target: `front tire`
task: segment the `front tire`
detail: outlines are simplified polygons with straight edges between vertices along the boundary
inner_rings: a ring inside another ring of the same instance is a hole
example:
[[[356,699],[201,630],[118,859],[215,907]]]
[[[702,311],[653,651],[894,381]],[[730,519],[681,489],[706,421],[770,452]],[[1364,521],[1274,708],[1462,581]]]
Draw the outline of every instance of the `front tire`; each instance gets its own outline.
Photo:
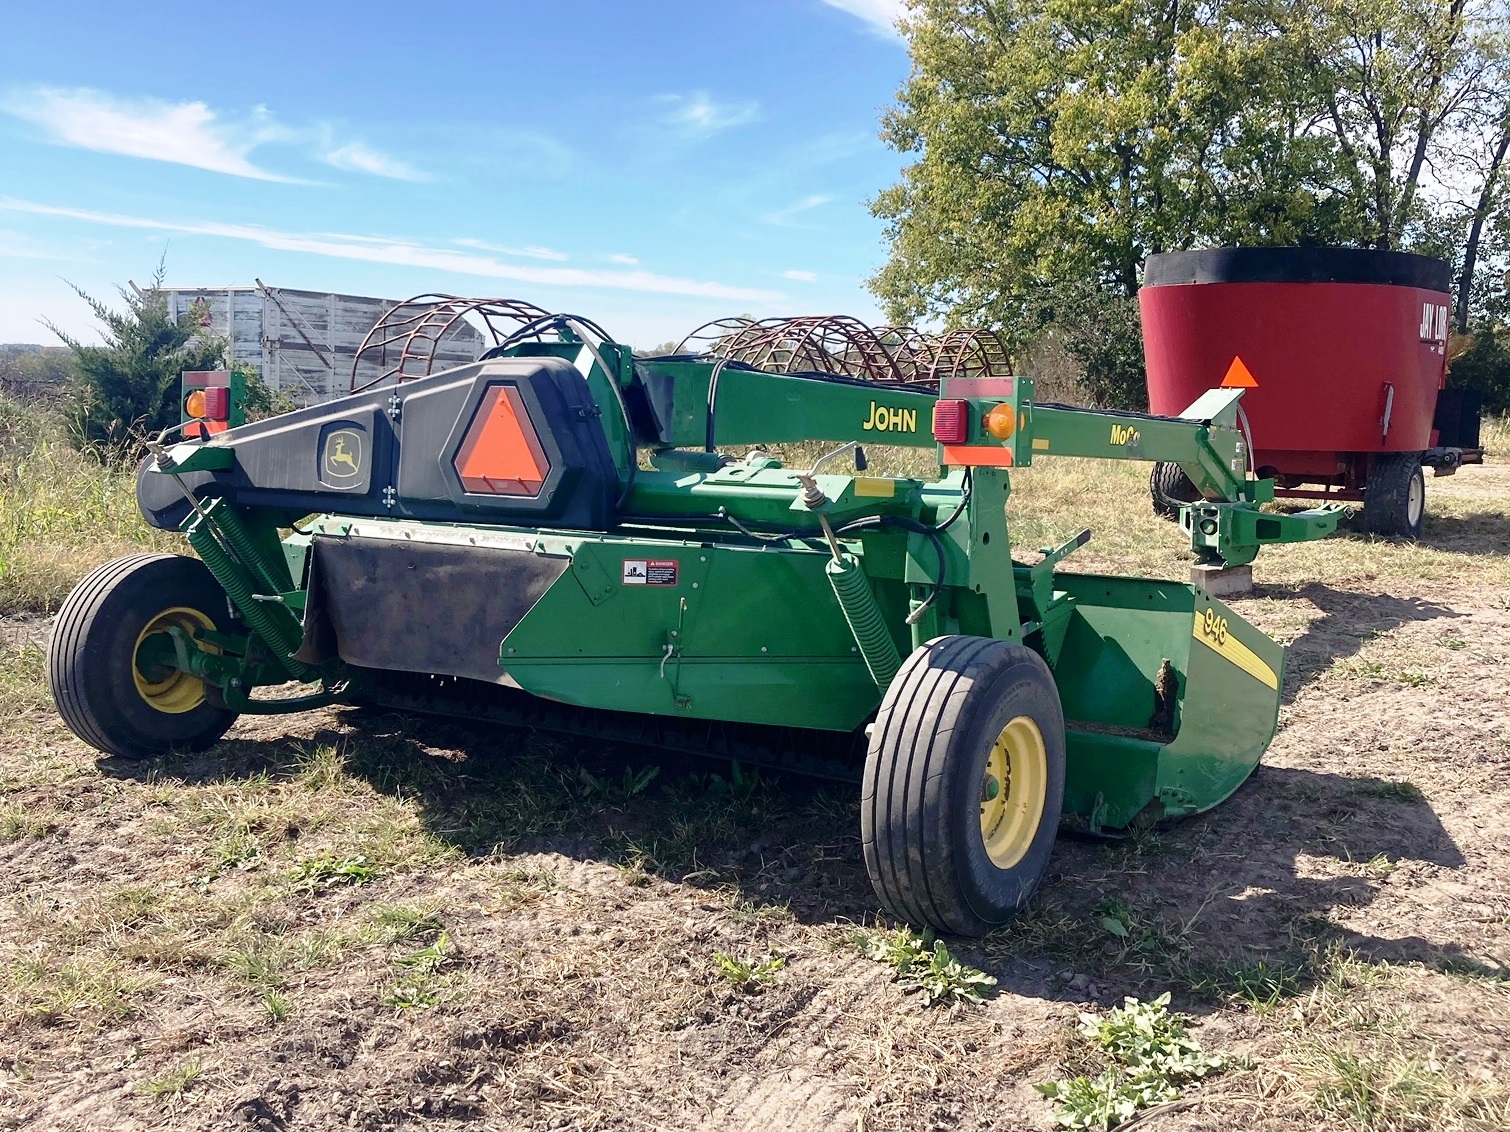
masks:
[[[1009,919],[1033,895],[1046,869],[1059,824],[1065,780],[1065,743],[1062,707],[1050,671],[1040,656],[1023,646],[980,637],[939,637],[913,652],[891,683],[876,718],[867,755],[862,798],[862,840],[867,869],[882,904],[893,914],[916,925],[960,935],[981,935]]]
[[[82,741],[105,753],[135,760],[174,750],[203,750],[219,740],[238,716],[221,704],[217,689],[171,665],[173,627],[191,634],[228,625],[227,596],[199,559],[163,554],[138,554],[100,566],[74,588],[59,611],[48,654],[48,682],[61,718]]]
[[[1422,533],[1425,505],[1425,480],[1421,462],[1421,452],[1381,454],[1372,460],[1364,495],[1363,526],[1368,533],[1417,539]]]
[[[1178,463],[1159,462],[1154,464],[1150,474],[1150,496],[1155,513],[1170,520],[1178,520],[1183,505],[1194,503],[1203,499],[1200,492]]]

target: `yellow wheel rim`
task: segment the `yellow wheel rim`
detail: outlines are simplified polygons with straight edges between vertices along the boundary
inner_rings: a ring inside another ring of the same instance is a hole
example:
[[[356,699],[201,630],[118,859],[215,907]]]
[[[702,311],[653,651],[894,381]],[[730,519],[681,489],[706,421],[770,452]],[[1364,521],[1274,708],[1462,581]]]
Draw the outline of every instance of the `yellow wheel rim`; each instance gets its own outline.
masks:
[[[158,680],[155,671],[143,672],[142,645],[155,635],[168,636],[170,629],[177,627],[190,635],[215,628],[213,623],[203,612],[187,607],[175,607],[166,610],[151,619],[139,634],[133,650],[133,677],[138,694],[154,709],[169,714],[183,714],[199,706],[205,700],[205,684],[202,679],[175,668],[170,670]],[[199,645],[207,651],[218,652],[213,646]]]
[[[1007,723],[993,744],[982,779],[980,809],[981,832],[988,856],[998,868],[1007,869],[1017,865],[1027,854],[1040,825],[1047,791],[1048,762],[1045,744],[1038,725],[1029,716],[1018,716]]]

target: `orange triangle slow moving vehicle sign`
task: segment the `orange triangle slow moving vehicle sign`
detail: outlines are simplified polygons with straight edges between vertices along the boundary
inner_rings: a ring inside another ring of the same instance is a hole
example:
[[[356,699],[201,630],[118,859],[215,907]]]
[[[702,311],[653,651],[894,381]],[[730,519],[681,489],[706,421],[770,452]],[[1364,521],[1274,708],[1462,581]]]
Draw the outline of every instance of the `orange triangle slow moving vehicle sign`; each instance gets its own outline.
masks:
[[[1243,361],[1240,356],[1234,356],[1233,360],[1226,373],[1221,383],[1222,388],[1258,388],[1258,383]]]

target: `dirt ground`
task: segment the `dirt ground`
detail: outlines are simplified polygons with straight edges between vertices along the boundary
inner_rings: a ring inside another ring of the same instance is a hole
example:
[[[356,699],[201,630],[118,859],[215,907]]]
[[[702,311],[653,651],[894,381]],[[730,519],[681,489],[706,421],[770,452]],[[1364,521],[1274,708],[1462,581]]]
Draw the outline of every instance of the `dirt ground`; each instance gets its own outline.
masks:
[[[1480,580],[1352,574],[1263,586],[1236,608],[1290,646],[1280,732],[1260,771],[1224,806],[1127,843],[1061,839],[1040,897],[1017,924],[954,950],[1000,982],[986,1004],[926,1008],[856,945],[856,929],[876,930],[852,790],[457,723],[339,709],[242,722],[209,754],[137,764],[97,759],[51,715],[34,644],[46,621],[10,625],[0,705],[0,1127],[22,1129],[963,1129],[1047,1127],[1051,1107],[1031,1086],[1088,1066],[1074,1029],[1078,1013],[1170,990],[1201,1044],[1233,1065],[1145,1120],[1160,1129],[1495,1128],[1510,1124],[1510,590]],[[1510,465],[1465,471],[1461,492],[1506,519]],[[768,983],[739,988],[722,976],[715,955],[785,958]],[[1476,556],[1510,557],[1510,519]]]

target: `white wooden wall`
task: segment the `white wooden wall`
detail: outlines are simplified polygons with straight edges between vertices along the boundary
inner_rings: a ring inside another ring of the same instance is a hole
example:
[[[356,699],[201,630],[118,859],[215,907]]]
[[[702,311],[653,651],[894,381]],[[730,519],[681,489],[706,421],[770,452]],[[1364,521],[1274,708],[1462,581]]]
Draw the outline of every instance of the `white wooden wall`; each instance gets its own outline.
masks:
[[[395,300],[270,287],[178,288],[168,290],[170,309],[177,318],[188,314],[199,304],[212,334],[230,339],[232,361],[256,364],[264,381],[273,389],[287,391],[300,406],[319,403],[348,392],[356,349],[384,311],[397,304]],[[485,348],[484,336],[465,323],[444,340],[434,370],[474,361]],[[376,378],[383,368],[380,360],[364,360],[358,382]]]

